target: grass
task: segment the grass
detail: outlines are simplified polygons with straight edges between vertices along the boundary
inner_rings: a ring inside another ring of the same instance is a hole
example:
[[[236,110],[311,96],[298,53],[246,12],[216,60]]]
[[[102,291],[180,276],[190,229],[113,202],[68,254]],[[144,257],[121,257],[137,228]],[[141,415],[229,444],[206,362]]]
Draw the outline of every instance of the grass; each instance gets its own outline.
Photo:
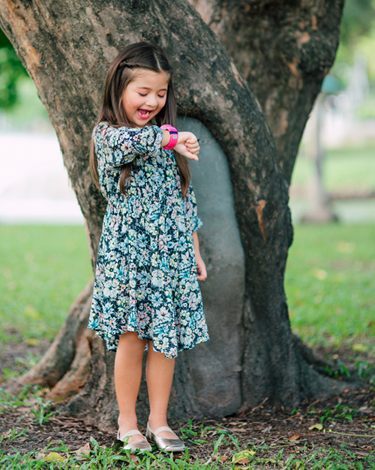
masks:
[[[211,457],[205,461],[199,460],[193,463],[188,449],[177,459],[150,452],[132,458],[126,451],[114,449],[110,447],[101,446],[93,437],[90,441],[90,450],[85,453],[74,455],[74,451],[69,451],[63,443],[59,446],[46,447],[44,452],[36,451],[25,453],[17,453],[11,456],[7,455],[1,456],[0,450],[0,464],[5,468],[31,468],[35,469],[54,468],[78,468],[82,470],[95,469],[129,468],[181,470],[185,469],[194,470],[244,469],[281,468],[285,470],[325,469],[334,470],[364,469],[369,468],[375,463],[370,456],[364,458],[362,462],[353,462],[356,456],[345,445],[340,449],[325,447],[316,447],[311,452],[308,448],[304,449],[309,452],[308,457],[301,457],[301,451],[296,454],[287,455],[287,451],[283,449],[277,452],[272,452],[272,448],[266,445],[253,447],[236,453],[229,457],[225,454]],[[257,454],[264,454],[268,451],[272,456],[263,457]]]
[[[374,295],[375,249],[375,225],[371,224],[339,225],[330,224],[321,226],[296,226],[294,241],[289,253],[286,274],[286,289],[293,328],[309,343],[315,345],[331,345],[338,346],[345,342],[358,349],[366,349],[371,347],[370,339],[375,333],[374,314],[375,310]]]
[[[0,270],[0,296],[2,300],[0,307],[0,318],[2,325],[0,332],[0,341],[7,341],[11,337],[6,333],[8,329],[17,329],[28,342],[44,338],[52,339],[62,324],[69,308],[77,296],[90,279],[91,275],[88,246],[85,236],[84,228],[80,226],[66,226],[16,225],[16,226],[0,226],[0,235],[1,239],[0,252],[1,265]]]
[[[260,469],[264,468],[299,469],[359,469],[373,468],[375,461],[371,453],[362,451],[358,454],[354,452],[351,445],[344,442],[335,446],[331,445],[315,444],[309,436],[298,435],[279,437],[275,442],[269,443],[258,437],[242,443],[228,428],[201,424],[193,430],[191,420],[180,428],[181,439],[189,440],[189,445],[184,452],[176,457],[169,454],[156,451],[133,455],[116,445],[101,445],[94,437],[90,437],[85,445],[76,450],[71,450],[61,438],[45,445],[42,450],[36,449],[26,452],[15,452],[11,454],[0,451],[0,468],[78,468],[83,469],[104,468],[125,468],[181,469],[200,470],[205,468],[216,469]],[[318,433],[330,433],[328,422],[332,423],[333,430],[340,419],[348,419],[352,410],[346,410],[337,406],[332,410],[325,410],[323,424],[310,425],[309,429],[316,428]],[[0,437],[0,442],[14,442],[29,435],[29,430],[12,428]],[[209,446],[206,456],[197,456],[189,449],[197,445]],[[27,395],[23,392],[22,399],[12,398],[19,405],[28,406]],[[309,414],[317,414],[313,408]],[[364,444],[366,449],[372,446]],[[32,386],[35,394],[36,387]],[[297,442],[300,438],[303,442]]]
[[[375,463],[374,456],[363,450],[371,448],[370,442],[363,441],[361,451],[354,453],[352,444],[343,442],[338,445],[324,445],[320,438],[316,444],[311,434],[317,433],[321,435],[327,434],[327,442],[334,438],[343,421],[351,422],[358,411],[341,404],[322,410],[316,409],[312,403],[303,416],[297,416],[295,422],[302,420],[307,431],[289,435],[293,428],[289,426],[287,431],[272,442],[272,436],[261,436],[259,432],[253,434],[251,438],[240,441],[233,431],[225,425],[217,426],[202,423],[198,424],[191,419],[178,429],[181,438],[190,443],[185,451],[176,457],[164,452],[148,452],[132,455],[117,444],[101,445],[92,435],[80,449],[72,450],[61,438],[46,443],[42,449],[34,448],[26,452],[18,452],[6,453],[0,450],[0,468],[78,468],[83,469],[104,468],[130,468],[177,469],[201,470],[205,468],[238,470],[243,469],[273,468],[290,469],[361,469],[372,468]],[[40,386],[28,384],[16,396],[0,390],[0,400],[4,408],[9,407],[30,407],[34,415],[37,426],[45,426],[46,421],[39,419],[40,408],[50,406],[39,395],[43,390]],[[35,428],[19,428],[15,426],[0,435],[0,444],[17,443],[17,440],[31,438],[30,432],[35,432]],[[209,449],[205,455],[194,455],[193,448],[202,445]],[[355,436],[358,431],[350,429],[349,435]],[[371,439],[371,432],[369,428],[367,437]],[[234,431],[240,429],[236,426]]]

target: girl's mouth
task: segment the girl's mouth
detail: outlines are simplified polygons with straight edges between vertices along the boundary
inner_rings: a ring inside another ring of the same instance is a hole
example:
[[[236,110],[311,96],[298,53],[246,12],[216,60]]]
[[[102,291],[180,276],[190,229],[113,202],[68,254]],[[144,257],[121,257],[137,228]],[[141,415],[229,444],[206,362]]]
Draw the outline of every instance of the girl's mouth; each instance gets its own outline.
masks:
[[[138,114],[141,120],[142,119],[148,119],[151,113],[151,112],[146,110],[138,109]]]

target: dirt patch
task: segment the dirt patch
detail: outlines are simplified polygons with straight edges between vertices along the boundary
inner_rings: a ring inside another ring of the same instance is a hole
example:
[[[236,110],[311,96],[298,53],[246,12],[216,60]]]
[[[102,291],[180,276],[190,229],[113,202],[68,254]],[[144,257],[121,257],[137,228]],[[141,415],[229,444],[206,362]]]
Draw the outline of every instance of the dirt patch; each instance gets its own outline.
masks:
[[[10,342],[3,346],[0,351],[0,385],[4,380],[5,370],[11,370],[14,375],[21,374],[31,366],[33,359],[36,360],[41,357],[51,344],[50,340],[25,340],[16,328],[8,327],[3,329],[3,334],[9,335]]]
[[[215,458],[223,463],[239,449],[256,449],[258,457],[269,457],[282,450],[288,455],[293,454],[305,460],[313,450],[330,447],[339,450],[345,447],[347,454],[351,453],[349,460],[358,462],[370,454],[374,447],[375,440],[374,427],[374,416],[371,410],[371,403],[373,396],[368,389],[360,389],[355,391],[351,390],[334,399],[323,401],[317,401],[292,413],[274,409],[264,404],[245,413],[216,420],[210,419],[193,422],[191,429],[199,434],[202,427],[206,427],[205,437],[209,443],[198,444],[186,438],[185,443],[189,447],[192,458],[206,461],[212,457],[214,441],[225,431],[227,437]],[[48,423],[39,426],[27,407],[19,407],[6,411],[0,418],[0,434],[3,438],[2,451],[8,455],[18,452],[25,453],[36,449],[42,451],[49,445],[57,446],[65,443],[71,452],[87,446],[92,436],[102,446],[110,447],[117,445],[114,434],[105,433],[92,426],[85,425],[81,420],[62,415],[51,417]],[[21,434],[14,440],[8,440],[12,429]],[[170,425],[177,430],[183,423],[176,423],[170,420]],[[229,435],[237,439],[239,448],[235,447]]]

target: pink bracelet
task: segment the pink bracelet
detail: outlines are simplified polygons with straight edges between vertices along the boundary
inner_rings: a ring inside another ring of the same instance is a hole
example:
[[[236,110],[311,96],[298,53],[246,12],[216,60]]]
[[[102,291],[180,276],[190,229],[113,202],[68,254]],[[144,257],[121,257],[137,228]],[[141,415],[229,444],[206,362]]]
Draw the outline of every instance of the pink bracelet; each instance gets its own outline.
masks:
[[[161,126],[161,130],[162,129],[168,130],[170,135],[170,139],[166,145],[163,148],[167,150],[173,149],[177,144],[178,140],[178,131],[176,128],[169,124],[165,124]]]

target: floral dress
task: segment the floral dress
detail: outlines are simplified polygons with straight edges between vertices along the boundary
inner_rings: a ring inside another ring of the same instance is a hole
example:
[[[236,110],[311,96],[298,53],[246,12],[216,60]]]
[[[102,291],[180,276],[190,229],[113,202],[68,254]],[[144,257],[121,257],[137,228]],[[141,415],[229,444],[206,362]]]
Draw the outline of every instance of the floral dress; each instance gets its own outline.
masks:
[[[102,120],[93,131],[101,192],[108,202],[104,217],[96,262],[94,287],[89,319],[87,327],[94,330],[103,339],[108,350],[117,350],[120,335],[127,331],[136,331],[139,338],[152,340],[154,350],[162,353],[169,358],[176,358],[178,352],[210,339],[207,327],[197,272],[192,232],[197,230],[204,224],[198,215],[195,195],[190,182],[186,199],[182,197],[180,176],[173,151],[161,148],[163,132],[157,125],[149,125],[142,128],[114,127]],[[126,194],[121,193],[119,186],[120,166],[133,161],[132,171],[125,184]],[[144,350],[148,350],[147,342]]]

